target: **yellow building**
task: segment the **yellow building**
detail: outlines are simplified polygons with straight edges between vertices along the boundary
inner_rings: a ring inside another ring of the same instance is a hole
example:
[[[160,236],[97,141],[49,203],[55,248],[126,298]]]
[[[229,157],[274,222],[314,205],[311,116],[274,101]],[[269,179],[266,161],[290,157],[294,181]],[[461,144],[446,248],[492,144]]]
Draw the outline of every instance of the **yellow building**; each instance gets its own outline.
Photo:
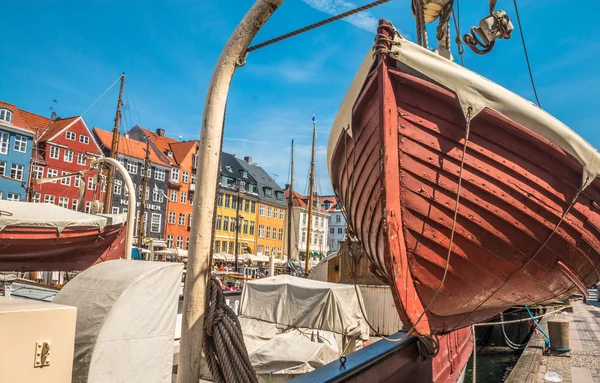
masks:
[[[215,225],[215,234],[214,253],[220,253],[235,254],[236,226],[236,216],[239,222],[238,245],[238,254],[251,253],[255,255],[257,251],[256,240],[258,227],[256,220],[258,209],[258,187],[255,181],[240,163],[242,161],[227,153],[222,153],[220,178],[217,199],[217,205]]]
[[[257,226],[256,235],[256,254],[269,256],[272,255],[278,259],[284,259],[284,243],[286,227],[286,202],[284,192],[278,184],[267,174],[263,168],[253,163],[251,157],[244,157],[244,160],[238,161],[256,183],[258,188],[258,209],[256,213],[256,222]]]

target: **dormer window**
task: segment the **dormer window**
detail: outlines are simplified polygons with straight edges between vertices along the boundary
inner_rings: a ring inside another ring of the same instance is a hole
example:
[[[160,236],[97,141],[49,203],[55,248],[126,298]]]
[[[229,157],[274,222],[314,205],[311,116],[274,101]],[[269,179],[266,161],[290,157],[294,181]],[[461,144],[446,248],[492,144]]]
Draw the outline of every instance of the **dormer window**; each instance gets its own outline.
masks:
[[[272,189],[267,187],[263,187],[263,190],[265,197],[270,198],[272,197]]]
[[[226,166],[226,169],[231,173],[233,173],[232,167],[230,166]]]
[[[275,193],[276,195],[276,199],[280,201],[283,201],[284,195],[284,193],[279,191],[276,191]]]
[[[248,172],[244,170],[243,172],[242,170],[242,177],[246,179],[248,178]]]
[[[0,109],[0,121],[6,122],[12,124],[12,111],[11,111],[7,109]]]
[[[173,157],[173,153],[171,151],[167,151],[166,153],[169,158],[172,158]]]

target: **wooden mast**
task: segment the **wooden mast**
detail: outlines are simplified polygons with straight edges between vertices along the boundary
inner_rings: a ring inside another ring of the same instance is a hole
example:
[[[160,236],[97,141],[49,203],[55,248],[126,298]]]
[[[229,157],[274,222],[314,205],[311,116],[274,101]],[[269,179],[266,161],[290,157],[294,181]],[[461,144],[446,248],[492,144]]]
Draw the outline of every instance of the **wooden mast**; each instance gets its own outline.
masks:
[[[287,262],[290,262],[292,243],[291,244],[292,236],[291,238],[292,230],[292,214],[294,195],[294,139],[291,142],[291,157],[290,180],[290,191],[288,201],[287,224],[288,237],[287,252]]]
[[[125,75],[123,72],[120,78],[121,82],[116,111],[116,115],[114,121],[115,122],[112,133],[113,134],[111,148],[109,158],[117,158],[119,139],[120,136],[119,131],[119,125],[121,117],[122,97],[123,89],[124,87]],[[103,211],[105,215],[110,213],[111,203],[113,192],[113,185],[114,171],[113,166],[108,165],[107,188],[105,195],[104,207]]]
[[[316,128],[315,115],[313,111],[313,135],[312,140],[311,163],[309,185],[309,192],[308,215],[307,242],[305,260],[305,275],[308,275],[309,268],[310,252],[311,231],[312,227],[313,196],[314,188],[314,181],[315,159]]]
[[[149,146],[150,138],[146,135],[146,151],[143,171],[142,178],[141,203],[139,211],[138,236],[138,248],[140,252],[143,244],[143,239],[145,235],[145,230],[146,222],[144,222],[144,218],[146,199],[146,195],[148,180],[148,176],[149,158],[150,150]]]

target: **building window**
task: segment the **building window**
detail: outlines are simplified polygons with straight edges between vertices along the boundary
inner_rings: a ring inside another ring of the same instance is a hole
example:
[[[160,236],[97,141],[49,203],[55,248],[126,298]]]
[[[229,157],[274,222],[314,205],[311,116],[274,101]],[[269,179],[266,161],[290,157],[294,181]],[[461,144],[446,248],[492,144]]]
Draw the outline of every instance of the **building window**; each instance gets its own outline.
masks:
[[[284,197],[284,193],[279,191],[277,191],[275,192],[276,196],[276,199],[280,201],[283,201]]]
[[[178,224],[181,226],[185,226],[185,217],[186,219],[185,213],[180,213],[179,216]]]
[[[266,251],[265,255],[270,256],[270,246],[266,246]]]
[[[167,236],[167,247],[169,248],[173,248],[173,246],[174,236],[170,234],[168,235]]]
[[[168,214],[168,223],[171,224],[175,224],[175,219],[176,213],[172,211],[169,211]]]
[[[261,204],[259,207],[259,215],[261,216],[265,216],[265,210],[266,210],[264,205]]]
[[[155,185],[154,184],[153,193],[153,201],[162,203],[164,198],[163,195],[162,191]]]
[[[223,216],[223,230],[225,231],[229,231],[229,217],[225,216],[224,218]]]
[[[284,214],[285,214],[283,209],[280,209],[279,214],[279,218],[282,220],[284,220]]]
[[[15,164],[14,162],[11,166],[10,178],[21,181],[23,177],[24,166],[20,164]]]
[[[72,201],[72,210],[76,211],[78,210],[78,206],[79,202],[78,199],[74,198]]]
[[[250,206],[250,202],[247,198],[245,201],[245,206],[244,208],[245,212],[249,212]]]
[[[44,173],[44,169],[43,167],[34,165],[33,168],[33,177],[34,179],[38,179],[42,178]],[[4,175],[4,171],[3,173],[0,169],[0,174]]]
[[[250,235],[254,235],[255,231],[255,223],[251,221],[250,224],[250,228],[249,233]]]
[[[172,168],[171,171],[171,180],[175,182],[179,182],[179,169],[177,168]]]
[[[0,176],[6,176],[6,162],[4,161],[0,161]]]
[[[34,193],[31,199],[31,202],[38,203],[42,202],[41,201],[41,194],[36,192],[37,193]]]
[[[306,230],[302,230],[301,241],[302,242],[304,242],[305,244],[306,240]]]
[[[336,223],[340,223],[341,221],[341,215],[337,214],[336,217]]]
[[[183,249],[183,236],[178,236],[177,239],[176,247],[179,249]]]
[[[186,237],[186,243],[185,248],[186,250],[189,249],[189,237]]]
[[[235,220],[236,219],[232,218],[230,224],[230,230],[231,232],[235,232],[236,230],[236,225]]]
[[[85,154],[81,153],[78,153],[77,162],[78,165],[82,165],[85,166],[86,164],[86,159]]]
[[[227,243],[226,241],[222,241],[222,252],[227,252]]]
[[[9,193],[11,192],[7,193],[7,200],[10,201],[19,201],[20,199],[20,194],[14,193]]]
[[[89,144],[89,137],[84,135],[80,135],[79,141],[84,144]]]
[[[234,242],[229,242],[229,253],[232,254],[234,253]]]
[[[59,197],[58,207],[59,206],[64,208],[68,208],[69,202],[69,198],[65,197]]]
[[[91,212],[91,201],[87,201],[85,204],[85,213],[90,214]]]
[[[119,207],[112,207],[112,214],[119,214]]]
[[[178,192],[175,190],[171,190],[171,201],[173,202],[177,202]]]
[[[155,233],[159,233],[161,228],[161,215],[157,213],[152,213],[151,215],[151,219],[150,232]]]
[[[23,152],[23,153],[27,151],[27,141],[28,141],[27,137],[19,135],[16,135],[15,138],[14,146],[14,150],[18,152]]]
[[[266,229],[266,239],[271,239],[271,227],[267,226]],[[259,229],[260,231],[260,228]]]
[[[10,134],[7,132],[0,132],[0,154],[8,154],[8,151],[10,139]],[[3,111],[5,110],[0,110],[0,114]]]
[[[270,198],[272,197],[272,189],[267,187],[263,187],[263,190],[265,197]]]
[[[228,208],[230,207],[231,203],[231,196],[226,194],[225,197],[225,207]]]
[[[66,133],[66,139],[68,140],[75,141],[76,139],[76,134],[74,132],[68,131]]]
[[[46,194],[44,197],[44,203],[49,203],[54,204],[55,202],[55,196],[53,195]]]
[[[113,193],[116,195],[121,195],[122,191],[122,186],[115,184],[113,188]]]
[[[182,174],[182,182],[187,183],[189,182],[189,173],[187,171],[183,171]]]
[[[93,190],[94,188],[94,177],[88,177],[87,188],[89,190]],[[50,168],[49,171],[47,172],[50,172]]]
[[[50,149],[49,158],[54,159],[58,159],[60,154],[60,148],[56,146],[50,145]]]
[[[272,208],[270,205],[267,210],[267,217],[270,218],[272,217]]]
[[[342,228],[338,228],[338,230],[337,234],[343,234],[343,229]]]
[[[180,202],[183,204],[187,203],[187,192],[181,192],[181,195]]]
[[[155,180],[160,181],[164,181],[165,179],[165,170],[161,169],[155,169]]]
[[[257,252],[258,254],[262,254],[263,253],[263,249],[264,249],[263,245],[259,245],[257,248]]]
[[[126,167],[128,172],[131,174],[137,174],[138,168],[138,163],[130,160],[128,160],[127,163]]]
[[[330,234],[334,234],[335,232],[335,228],[330,228]]]
[[[283,240],[283,230],[284,229],[280,228],[278,230],[278,239],[279,241]]]
[[[258,237],[260,238],[264,238],[264,225],[259,225],[258,228]]]
[[[246,190],[246,183],[243,181],[239,181],[239,189],[242,190]]]
[[[188,214],[188,228],[190,228],[192,223],[192,214],[190,214],[192,213]]]
[[[7,109],[0,109],[0,121],[3,121],[12,124],[12,111],[11,111]]]
[[[220,241],[216,240],[218,241],[215,241],[214,252],[216,253],[220,253]]]
[[[70,177],[66,177],[61,179],[61,184],[64,185],[70,185],[71,183],[71,179]],[[63,175],[63,176],[68,174],[68,172],[63,171],[62,170],[61,175]]]
[[[58,176],[58,170],[54,169],[52,169],[48,168],[47,173],[47,177],[49,178]],[[58,182],[55,180],[50,181],[54,183]]]
[[[256,202],[254,201],[252,201],[251,206],[251,213],[253,213],[253,215],[256,211]]]
[[[236,196],[232,196],[232,201],[231,208],[233,209],[237,209],[237,198]]]
[[[196,173],[194,173],[196,172],[192,173],[191,180],[191,184],[195,184],[196,182]]]
[[[257,185],[253,184],[249,184],[249,189],[248,191],[252,193],[257,194]]]
[[[222,224],[222,216],[218,215],[217,214],[216,221],[216,230],[221,230]]]
[[[248,234],[248,221],[246,220],[244,220],[243,225],[243,232],[244,234]]]
[[[223,206],[223,193],[220,193],[219,191],[217,198],[217,205],[221,207]]]

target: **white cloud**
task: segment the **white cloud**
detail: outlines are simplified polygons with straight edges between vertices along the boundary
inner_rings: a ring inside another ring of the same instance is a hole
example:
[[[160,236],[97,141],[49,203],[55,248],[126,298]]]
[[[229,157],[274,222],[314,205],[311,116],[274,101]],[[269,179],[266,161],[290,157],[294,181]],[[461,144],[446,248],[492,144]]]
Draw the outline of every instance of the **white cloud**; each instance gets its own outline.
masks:
[[[348,11],[357,7],[357,5],[351,2],[343,0],[300,0],[302,1],[311,7],[318,10],[329,14],[333,16]],[[377,18],[367,11],[364,11],[346,18],[344,20],[362,29],[372,32],[376,30],[378,22]]]

